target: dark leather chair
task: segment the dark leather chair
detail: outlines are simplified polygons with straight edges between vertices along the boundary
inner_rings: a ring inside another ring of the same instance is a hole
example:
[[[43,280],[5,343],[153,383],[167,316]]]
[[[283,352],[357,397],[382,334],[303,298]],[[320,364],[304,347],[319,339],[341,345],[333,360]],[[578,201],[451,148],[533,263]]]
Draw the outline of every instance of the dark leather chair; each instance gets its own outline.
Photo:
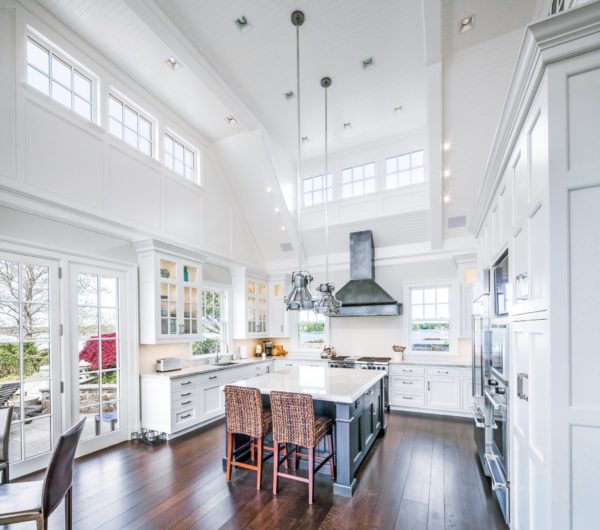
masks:
[[[7,484],[9,481],[9,441],[11,424],[12,418],[13,408],[11,405],[10,407],[0,408],[0,472],[2,472],[2,477],[0,484]]]
[[[0,485],[0,525],[4,525],[28,521],[35,521],[39,530],[46,530],[48,526],[48,519],[52,512],[57,508],[61,501],[65,498],[65,529],[72,530],[72,486],[73,464],[77,447],[85,422],[85,418],[61,436],[54,449],[43,481],[15,483]]]

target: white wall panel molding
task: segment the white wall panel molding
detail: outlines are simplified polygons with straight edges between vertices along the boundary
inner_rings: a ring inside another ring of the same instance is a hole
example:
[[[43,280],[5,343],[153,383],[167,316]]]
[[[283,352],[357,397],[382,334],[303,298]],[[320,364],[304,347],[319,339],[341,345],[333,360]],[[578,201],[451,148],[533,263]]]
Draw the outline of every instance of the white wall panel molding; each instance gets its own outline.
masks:
[[[597,49],[600,30],[600,2],[593,2],[530,25],[527,29],[493,143],[479,194],[471,220],[470,229],[477,236],[483,225],[485,214],[488,210],[518,138],[519,133],[548,65]]]

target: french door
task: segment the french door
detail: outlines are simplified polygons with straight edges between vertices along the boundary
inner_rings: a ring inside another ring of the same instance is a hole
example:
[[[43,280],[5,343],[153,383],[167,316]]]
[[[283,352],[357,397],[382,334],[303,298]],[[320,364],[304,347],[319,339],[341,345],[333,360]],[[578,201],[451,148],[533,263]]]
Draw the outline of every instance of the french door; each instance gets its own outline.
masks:
[[[125,383],[127,376],[128,341],[126,337],[126,275],[121,271],[93,266],[71,265],[70,270],[72,358],[71,363],[71,407],[73,419],[87,418],[81,441],[82,451],[87,452],[111,445],[127,438],[127,389]]]
[[[17,254],[0,252],[0,407],[13,406],[13,413],[9,441],[9,457],[12,477],[24,474],[45,466],[55,441],[61,432],[62,417],[60,393],[61,368],[60,363],[59,301],[59,278],[57,262]]]

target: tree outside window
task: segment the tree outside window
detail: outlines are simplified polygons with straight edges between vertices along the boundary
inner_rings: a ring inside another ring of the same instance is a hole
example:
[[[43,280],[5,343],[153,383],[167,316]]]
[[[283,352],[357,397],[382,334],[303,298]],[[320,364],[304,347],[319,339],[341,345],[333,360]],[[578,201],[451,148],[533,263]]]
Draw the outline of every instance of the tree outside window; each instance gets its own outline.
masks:
[[[193,344],[193,355],[211,354],[220,352],[227,343],[227,316],[226,295],[225,291],[217,289],[202,289],[202,311],[203,339]]]
[[[298,332],[298,347],[302,350],[322,350],[325,345],[325,317],[322,315],[316,314],[312,311],[299,311]]]

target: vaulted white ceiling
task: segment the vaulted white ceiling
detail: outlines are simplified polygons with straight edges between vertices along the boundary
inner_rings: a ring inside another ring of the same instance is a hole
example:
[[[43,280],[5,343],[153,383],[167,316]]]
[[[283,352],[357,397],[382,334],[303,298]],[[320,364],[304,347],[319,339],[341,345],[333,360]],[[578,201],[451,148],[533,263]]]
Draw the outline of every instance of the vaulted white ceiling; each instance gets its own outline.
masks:
[[[250,2],[243,0],[156,0],[158,5],[222,76],[289,154],[294,157],[296,141],[296,100],[283,97],[288,90],[296,91],[295,27],[290,23],[290,15],[296,8],[304,11],[307,20],[300,29],[302,133],[311,140],[303,146],[304,156],[310,158],[323,153],[323,91],[319,80],[327,74],[333,81],[329,94],[331,152],[425,127],[425,78],[423,21],[421,3],[414,0],[379,0],[375,3],[363,0],[329,0],[325,1],[269,0]],[[254,27],[248,31],[240,32],[233,20],[244,15]],[[364,70],[361,61],[372,56],[376,67]],[[402,106],[402,112],[394,112],[394,106]],[[353,126],[344,130],[344,122],[350,122]]]

